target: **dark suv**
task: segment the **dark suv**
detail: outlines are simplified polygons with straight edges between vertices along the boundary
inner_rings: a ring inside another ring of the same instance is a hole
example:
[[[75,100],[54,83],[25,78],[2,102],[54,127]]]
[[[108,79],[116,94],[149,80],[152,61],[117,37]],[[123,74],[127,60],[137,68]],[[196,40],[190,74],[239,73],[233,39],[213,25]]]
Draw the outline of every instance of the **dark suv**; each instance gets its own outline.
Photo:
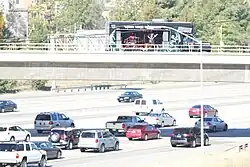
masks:
[[[79,139],[80,135],[82,131],[81,129],[73,128],[55,128],[53,129],[52,129],[50,134],[48,138],[49,141],[54,145],[61,148],[72,149],[76,147],[78,147]]]
[[[170,140],[172,147],[176,147],[178,145],[182,145],[192,147],[196,147],[197,145],[201,145],[201,137],[200,128],[196,127],[184,127],[182,128],[175,128],[171,136]],[[204,133],[204,144],[205,146],[209,145],[209,138],[208,134]]]

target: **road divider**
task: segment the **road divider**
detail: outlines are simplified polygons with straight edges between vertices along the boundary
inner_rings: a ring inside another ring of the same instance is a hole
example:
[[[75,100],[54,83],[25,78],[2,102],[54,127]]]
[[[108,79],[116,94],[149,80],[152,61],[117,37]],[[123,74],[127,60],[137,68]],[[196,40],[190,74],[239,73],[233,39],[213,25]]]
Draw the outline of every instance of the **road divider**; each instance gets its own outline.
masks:
[[[100,85],[92,85],[84,86],[64,88],[58,88],[52,89],[50,90],[58,93],[61,92],[72,92],[89,91],[96,91],[101,90],[118,89],[125,88],[128,86],[125,84],[104,84]]]

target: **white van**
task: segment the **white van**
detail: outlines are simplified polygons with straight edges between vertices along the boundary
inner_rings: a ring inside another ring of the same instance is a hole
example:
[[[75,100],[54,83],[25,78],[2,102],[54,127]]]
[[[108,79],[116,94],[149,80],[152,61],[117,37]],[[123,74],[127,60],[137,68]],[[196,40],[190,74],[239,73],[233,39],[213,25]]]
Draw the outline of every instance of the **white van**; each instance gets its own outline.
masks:
[[[139,99],[135,100],[135,111],[141,110],[145,110],[149,112],[160,112],[165,111],[165,109],[162,102],[158,99],[154,98],[141,98],[143,99]]]

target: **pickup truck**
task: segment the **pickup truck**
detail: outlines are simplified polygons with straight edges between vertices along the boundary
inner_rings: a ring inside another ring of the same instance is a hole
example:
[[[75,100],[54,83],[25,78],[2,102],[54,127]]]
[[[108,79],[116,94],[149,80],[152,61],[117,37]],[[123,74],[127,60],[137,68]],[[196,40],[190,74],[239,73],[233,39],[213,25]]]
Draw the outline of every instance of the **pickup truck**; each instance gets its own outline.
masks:
[[[118,116],[117,121],[110,121],[106,123],[106,129],[108,129],[111,133],[116,134],[125,134],[128,128],[132,127],[136,125],[142,125],[149,124],[140,118],[141,117],[135,116]]]
[[[0,143],[0,166],[3,167],[9,166],[26,167],[28,163],[29,164],[38,164],[38,167],[45,167],[47,162],[47,155],[45,151],[43,150],[39,150],[35,144],[31,142],[4,142]]]

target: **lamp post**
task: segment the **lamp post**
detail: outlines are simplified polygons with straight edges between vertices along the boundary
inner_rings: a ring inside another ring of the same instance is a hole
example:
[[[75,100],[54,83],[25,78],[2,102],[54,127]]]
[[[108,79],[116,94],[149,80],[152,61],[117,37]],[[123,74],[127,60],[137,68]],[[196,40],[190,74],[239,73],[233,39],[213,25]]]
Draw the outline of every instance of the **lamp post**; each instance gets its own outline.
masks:
[[[204,119],[203,106],[203,62],[202,58],[203,60],[202,51],[202,41],[199,42],[200,50],[200,90],[201,106],[201,122],[200,120],[201,126],[201,147],[204,147],[204,121],[203,117]]]

